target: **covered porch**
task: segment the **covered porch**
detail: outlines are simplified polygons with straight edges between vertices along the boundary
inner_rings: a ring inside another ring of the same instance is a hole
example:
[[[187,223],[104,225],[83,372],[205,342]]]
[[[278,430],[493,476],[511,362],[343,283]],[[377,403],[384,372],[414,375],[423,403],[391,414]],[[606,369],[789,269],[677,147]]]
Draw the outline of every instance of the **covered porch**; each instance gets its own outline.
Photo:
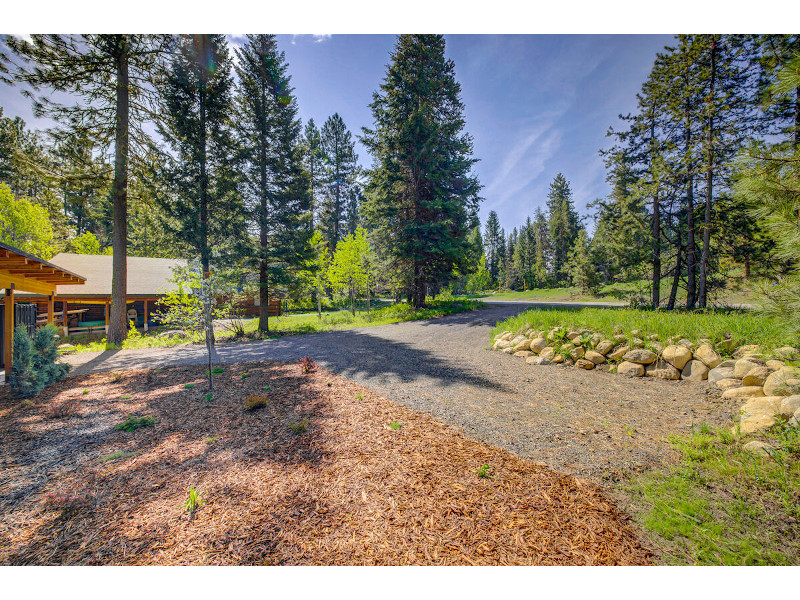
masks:
[[[7,380],[9,375],[13,358],[13,334],[16,323],[15,315],[16,292],[24,292],[45,296],[43,302],[46,307],[42,324],[54,323],[56,318],[55,307],[56,288],[60,285],[83,285],[87,279],[81,276],[4,243],[0,243],[0,287],[4,290],[1,310],[2,314],[0,333],[2,340],[2,367],[4,375],[3,380]]]

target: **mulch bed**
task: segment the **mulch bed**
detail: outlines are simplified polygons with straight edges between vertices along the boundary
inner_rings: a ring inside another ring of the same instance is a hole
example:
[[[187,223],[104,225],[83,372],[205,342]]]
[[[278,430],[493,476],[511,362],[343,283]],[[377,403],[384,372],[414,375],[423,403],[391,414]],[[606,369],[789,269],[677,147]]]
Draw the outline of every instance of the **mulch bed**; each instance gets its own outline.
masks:
[[[9,398],[7,387],[0,395],[0,564],[149,564],[369,565],[648,564],[652,554],[640,544],[631,522],[600,487],[463,436],[456,429],[400,406],[348,380],[320,369],[304,375],[298,363],[261,362],[226,365],[208,402],[203,367],[183,367],[95,374],[65,379],[27,403]],[[130,432],[113,429],[129,416],[154,418],[157,424]],[[204,501],[192,515],[184,508],[191,486]],[[244,400],[250,396],[265,396],[263,409],[245,411]],[[102,461],[119,450],[132,454]],[[484,479],[477,474],[483,464],[490,466]]]

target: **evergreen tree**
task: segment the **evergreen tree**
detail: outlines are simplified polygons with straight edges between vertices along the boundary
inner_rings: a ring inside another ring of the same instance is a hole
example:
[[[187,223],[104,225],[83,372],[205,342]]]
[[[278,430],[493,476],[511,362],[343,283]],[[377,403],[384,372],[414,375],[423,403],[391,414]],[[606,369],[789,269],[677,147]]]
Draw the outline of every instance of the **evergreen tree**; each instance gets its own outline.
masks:
[[[504,254],[505,242],[505,236],[500,226],[499,219],[496,211],[491,210],[487,219],[484,236],[485,251],[487,260],[487,267],[491,277],[492,283],[498,281],[500,270],[502,266],[502,258]]]
[[[468,233],[474,224],[478,206],[480,185],[472,173],[472,139],[462,131],[465,125],[459,85],[455,79],[454,62],[445,58],[445,41],[442,35],[401,35],[394,49],[387,74],[371,105],[375,125],[373,130],[365,129],[363,141],[374,157],[364,210],[366,221],[379,236],[392,242],[383,246],[394,258],[394,268],[405,271],[413,304],[417,309],[423,305],[428,285],[447,280],[455,268],[461,268],[467,255]]]
[[[549,234],[552,251],[552,260],[551,271],[554,282],[561,284],[566,280],[566,268],[569,251],[573,246],[578,233],[579,225],[579,219],[574,207],[571,190],[568,182],[560,172],[551,183],[547,201]]]
[[[15,64],[5,56],[0,56],[0,62],[12,65],[4,68],[14,81],[29,85],[36,91],[43,87],[81,97],[81,102],[64,105],[55,102],[49,93],[36,97],[29,89],[22,92],[34,100],[34,114],[53,118],[67,126],[59,132],[61,138],[84,134],[93,138],[100,147],[114,146],[114,169],[111,189],[113,208],[113,265],[111,307],[107,340],[111,344],[121,344],[127,334],[127,268],[127,196],[129,160],[137,155],[137,148],[149,145],[149,139],[141,126],[150,117],[149,92],[154,81],[155,67],[168,45],[168,36],[121,34],[106,35],[32,35],[32,43],[8,36],[5,43],[23,64]]]
[[[339,115],[336,113],[327,119],[321,130],[320,137],[321,150],[326,159],[322,171],[322,179],[324,186],[322,190],[319,223],[319,227],[325,236],[332,251],[348,229],[348,221],[358,214],[357,203],[359,198],[356,192],[358,171],[357,156],[355,152],[355,141]],[[356,207],[349,206],[356,201]]]
[[[573,286],[577,287],[584,293],[594,293],[597,289],[597,273],[592,260],[590,246],[590,242],[587,236],[585,229],[581,228],[579,231],[573,246],[570,250],[567,269]]]
[[[538,206],[535,212],[533,224],[534,256],[532,269],[535,285],[539,287],[545,287],[547,283],[548,258],[550,254],[549,231],[546,216]]]
[[[168,224],[171,233],[198,255],[204,276],[210,272],[212,257],[216,263],[231,263],[239,254],[242,235],[245,230],[241,200],[236,188],[237,180],[232,150],[235,146],[231,132],[232,90],[231,61],[224,36],[218,35],[181,36],[177,44],[161,89],[163,108],[158,128],[169,149],[162,153],[165,192],[158,200],[171,218]]]
[[[310,256],[311,185],[308,173],[303,169],[300,126],[284,54],[278,51],[275,35],[248,35],[246,44],[239,50],[236,70],[239,80],[237,100],[237,128],[244,159],[243,184],[249,210],[257,226],[258,243],[254,253],[258,266],[260,299],[259,329],[268,332],[269,292],[277,286],[288,284],[293,274],[301,269]]]
[[[321,209],[321,192],[324,186],[323,179],[323,171],[325,160],[319,129],[316,126],[313,119],[309,119],[305,126],[303,138],[304,148],[305,167],[309,174],[310,194],[312,206],[312,230],[319,219],[319,212]]]

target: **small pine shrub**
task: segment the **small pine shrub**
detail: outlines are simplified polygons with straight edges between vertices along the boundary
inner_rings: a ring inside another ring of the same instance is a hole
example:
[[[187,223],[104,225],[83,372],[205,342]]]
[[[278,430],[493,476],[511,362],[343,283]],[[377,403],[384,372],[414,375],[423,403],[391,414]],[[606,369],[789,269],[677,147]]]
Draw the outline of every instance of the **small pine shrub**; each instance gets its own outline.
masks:
[[[399,421],[394,421],[390,423],[388,427],[394,431],[398,431],[401,427],[401,425]]]
[[[477,472],[478,478],[490,478],[491,476],[490,472],[494,468],[487,464],[483,464]]]
[[[142,428],[154,425],[156,422],[155,418],[145,416],[139,418],[131,416],[125,421],[115,426],[115,430],[131,432]]]
[[[269,401],[268,396],[264,395],[249,395],[244,401],[244,405],[245,409],[249,411],[253,411],[264,407],[268,405]]]
[[[44,387],[44,381],[33,368],[33,354],[31,341],[27,329],[24,325],[20,325],[14,330],[13,337],[14,352],[12,360],[10,386],[13,393],[18,397],[23,398],[33,396],[40,392]]]

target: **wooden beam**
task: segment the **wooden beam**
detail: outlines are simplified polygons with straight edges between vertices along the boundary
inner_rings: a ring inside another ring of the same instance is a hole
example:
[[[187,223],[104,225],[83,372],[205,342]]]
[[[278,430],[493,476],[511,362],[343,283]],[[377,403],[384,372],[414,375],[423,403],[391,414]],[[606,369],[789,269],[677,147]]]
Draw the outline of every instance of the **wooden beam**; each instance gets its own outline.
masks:
[[[143,305],[144,303],[144,307],[143,311],[144,313],[143,322],[143,327],[145,332],[149,331],[148,330],[148,301],[149,300],[145,299]]]
[[[5,310],[4,319],[4,329],[5,333],[4,346],[4,355],[5,377],[6,383],[10,381],[11,370],[13,357],[14,312],[14,286],[6,289],[4,301]]]
[[[105,331],[106,335],[108,333],[109,319],[109,303],[107,300],[105,303],[105,309],[104,313],[105,321]]]
[[[54,320],[54,293],[52,293],[48,296],[47,305],[47,325],[53,324]]]
[[[68,304],[66,301],[62,301],[63,325],[63,331],[65,337],[69,335],[69,331],[68,327],[69,327],[68,321],[69,317],[68,312]]]
[[[48,295],[55,291],[56,286],[55,283],[51,283],[20,275],[12,274],[3,269],[0,269],[0,288],[8,289],[13,286],[18,291],[22,291],[37,294]]]

